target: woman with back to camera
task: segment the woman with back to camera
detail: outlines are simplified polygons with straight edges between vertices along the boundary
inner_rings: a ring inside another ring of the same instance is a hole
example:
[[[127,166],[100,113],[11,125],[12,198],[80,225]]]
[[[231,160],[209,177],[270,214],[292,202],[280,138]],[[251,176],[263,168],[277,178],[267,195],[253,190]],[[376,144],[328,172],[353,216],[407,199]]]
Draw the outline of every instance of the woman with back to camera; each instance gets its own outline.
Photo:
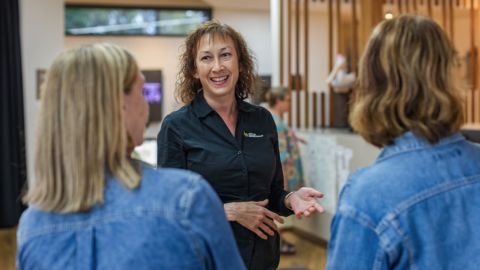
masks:
[[[374,29],[360,63],[358,88],[353,92],[354,100],[350,119],[352,127],[366,140],[376,146],[384,148],[373,165],[353,173],[342,190],[337,210],[331,228],[332,235],[329,243],[327,269],[478,269],[480,262],[480,196],[480,148],[458,134],[464,118],[459,84],[454,74],[458,64],[456,51],[444,32],[432,19],[420,16],[404,15],[381,23]]]
[[[158,136],[158,165],[164,167],[173,167],[189,169],[199,173],[210,183],[223,202],[226,215],[232,226],[237,243],[245,263],[249,269],[275,269],[279,262],[279,241],[277,229],[274,221],[284,222],[280,215],[290,215],[293,211],[298,217],[309,216],[317,211],[324,211],[316,200],[323,195],[316,190],[305,188],[289,193],[283,189],[283,177],[278,148],[278,141],[275,124],[270,113],[264,108],[247,103],[243,100],[253,93],[255,80],[254,61],[242,36],[229,26],[217,21],[208,21],[188,35],[185,42],[185,50],[181,57],[181,69],[178,76],[177,95],[186,105],[178,111],[172,113],[165,118]]]
[[[158,171],[129,158],[131,151],[143,141],[143,134],[148,117],[148,106],[143,96],[144,79],[133,56],[124,49],[112,44],[94,44],[66,51],[58,56],[49,69],[43,94],[36,153],[35,181],[31,181],[24,199],[30,206],[21,217],[18,233],[17,269],[245,269],[236,247],[232,233],[223,214],[222,206],[215,193],[199,175],[177,169],[162,169]]]

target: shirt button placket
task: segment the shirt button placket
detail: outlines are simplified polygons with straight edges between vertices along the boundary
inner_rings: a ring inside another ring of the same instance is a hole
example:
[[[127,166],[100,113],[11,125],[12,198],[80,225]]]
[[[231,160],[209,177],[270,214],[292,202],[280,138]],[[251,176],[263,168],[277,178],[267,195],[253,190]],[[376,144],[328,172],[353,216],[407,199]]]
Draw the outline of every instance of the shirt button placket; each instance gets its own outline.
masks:
[[[243,170],[242,168],[242,173],[245,177],[247,175],[247,171],[246,167],[245,162],[243,159],[243,157],[240,158],[242,158]],[[238,150],[237,153],[238,156],[242,156],[243,152],[240,150]]]

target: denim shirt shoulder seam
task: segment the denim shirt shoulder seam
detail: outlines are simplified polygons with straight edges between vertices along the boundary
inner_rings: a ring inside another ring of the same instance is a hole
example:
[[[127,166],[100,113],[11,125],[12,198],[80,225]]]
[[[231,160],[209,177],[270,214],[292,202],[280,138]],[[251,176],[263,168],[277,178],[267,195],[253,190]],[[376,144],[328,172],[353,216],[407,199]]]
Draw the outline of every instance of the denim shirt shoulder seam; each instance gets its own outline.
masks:
[[[338,210],[339,214],[343,215],[356,221],[360,224],[368,228],[373,231],[375,231],[376,226],[374,222],[372,220],[366,213],[362,212],[347,204],[343,204]]]
[[[160,216],[165,217],[166,215],[170,219],[174,220],[178,218],[174,212],[168,211],[163,207],[157,208],[139,207],[129,211],[125,211],[118,213],[104,215],[94,218],[86,220],[71,222],[61,222],[58,224],[50,225],[43,227],[39,228],[35,228],[31,230],[27,230],[22,233],[22,242],[26,242],[30,240],[39,236],[47,235],[52,233],[66,231],[76,231],[80,229],[83,229],[120,220],[126,217],[150,215],[151,216]]]
[[[389,153],[385,156],[382,155],[383,151],[377,159],[376,162],[377,163],[395,156],[406,153],[415,151],[429,149],[427,148],[432,148],[439,145],[444,146],[446,146],[452,144],[457,143],[460,141],[462,141],[463,137],[459,137],[454,139],[443,142],[441,142],[438,144],[433,145],[429,144],[421,144],[406,143],[404,142],[405,145],[387,146],[388,147],[386,148],[391,147],[395,149],[390,149],[393,153]],[[386,149],[385,147],[384,152]]]
[[[450,181],[445,183],[426,190],[416,195],[405,200],[398,205],[395,209],[385,216],[387,218],[393,219],[395,218],[404,211],[417,204],[420,202],[443,193],[446,191],[451,190],[467,185],[472,184],[476,182],[480,182],[480,174],[471,176],[454,179]]]

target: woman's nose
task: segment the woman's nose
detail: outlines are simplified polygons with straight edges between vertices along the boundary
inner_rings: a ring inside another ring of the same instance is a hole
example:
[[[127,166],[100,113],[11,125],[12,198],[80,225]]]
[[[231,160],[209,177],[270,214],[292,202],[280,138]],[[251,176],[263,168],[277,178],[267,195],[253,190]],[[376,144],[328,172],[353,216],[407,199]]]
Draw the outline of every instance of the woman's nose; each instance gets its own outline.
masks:
[[[219,71],[223,69],[223,63],[219,60],[221,59],[215,59],[213,65],[213,70],[215,71]]]

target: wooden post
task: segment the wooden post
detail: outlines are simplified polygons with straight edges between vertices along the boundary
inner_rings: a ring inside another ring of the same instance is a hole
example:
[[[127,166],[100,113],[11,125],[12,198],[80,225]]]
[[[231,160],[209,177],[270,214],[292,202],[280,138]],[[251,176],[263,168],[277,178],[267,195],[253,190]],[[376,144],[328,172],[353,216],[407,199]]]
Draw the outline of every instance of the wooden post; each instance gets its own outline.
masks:
[[[453,44],[454,40],[454,12],[455,10],[453,0],[449,0],[449,30],[450,38]]]
[[[325,92],[321,92],[320,95],[320,107],[321,109],[320,114],[320,118],[321,126],[323,129],[326,125],[326,121],[325,112],[326,112],[325,105]]]
[[[280,68],[279,66],[280,72],[280,85],[283,86],[285,85],[284,76],[284,4],[283,6],[284,0],[280,0],[279,5],[280,30],[279,39],[279,54],[280,54],[279,58],[279,62]]]
[[[441,4],[442,16],[442,26],[445,32],[448,33],[447,22],[447,9],[446,0],[442,0]]]
[[[331,71],[333,67],[333,5],[332,0],[328,0],[327,6],[328,12],[328,66],[328,70]],[[328,90],[329,96],[329,126],[332,126],[334,118],[334,106],[333,108],[334,100],[334,94],[333,89],[330,85]],[[322,108],[324,108],[325,102],[322,103]],[[322,123],[324,123],[324,119],[322,119]],[[324,95],[323,98],[325,99]]]
[[[472,122],[476,123],[480,121],[480,115],[476,115],[475,104],[476,104],[475,100],[479,93],[475,93],[477,90],[477,67],[476,63],[477,59],[476,58],[477,56],[475,42],[475,17],[474,0],[470,0],[470,67],[471,71],[472,101],[471,99],[472,104],[471,108],[472,118]]]
[[[375,26],[383,20],[383,16],[382,9],[381,0],[361,0],[360,10],[362,21],[360,25],[360,30],[359,45],[361,46],[358,51],[363,51],[364,47],[370,36],[371,32]]]
[[[292,87],[293,89],[292,80],[291,59],[291,51],[292,53],[291,47],[292,43],[291,22],[292,11],[291,4],[289,0],[287,0],[287,61],[286,66],[287,64],[288,83],[288,87],[290,95],[292,95]],[[288,113],[288,123],[291,127],[292,123],[292,107],[294,106],[291,106]]]
[[[476,54],[475,51],[476,47],[475,42],[475,11],[474,6],[475,2],[474,0],[470,0],[470,41],[471,53],[470,62],[472,73],[472,79],[471,83],[474,90],[477,90],[477,82],[476,78],[477,74],[477,68],[476,63],[477,59],[475,58]]]
[[[312,104],[313,118],[312,120],[313,124],[313,128],[317,128],[318,126],[318,115],[317,117],[318,111],[318,103],[317,101],[318,97],[316,92],[312,92],[312,100],[313,98]]]
[[[297,128],[300,128],[301,121],[300,98],[301,91],[300,60],[300,43],[299,45],[300,39],[300,0],[296,0],[295,3],[295,87],[294,87],[296,94],[296,124]]]
[[[308,83],[309,77],[309,71],[308,67],[309,63],[309,11],[309,0],[304,0],[304,74],[303,79],[304,77],[303,89],[305,97],[305,128],[308,128],[310,124],[309,117],[309,91],[308,87],[309,87]]]
[[[358,49],[358,35],[357,26],[358,28],[357,19],[357,7],[356,9],[357,4],[356,0],[352,0],[351,6],[352,6],[352,58],[351,63],[352,67],[352,70],[357,73],[358,60],[359,56]]]
[[[433,0],[427,0],[427,12],[429,17],[432,17],[433,16],[432,11],[432,3],[431,1]]]

